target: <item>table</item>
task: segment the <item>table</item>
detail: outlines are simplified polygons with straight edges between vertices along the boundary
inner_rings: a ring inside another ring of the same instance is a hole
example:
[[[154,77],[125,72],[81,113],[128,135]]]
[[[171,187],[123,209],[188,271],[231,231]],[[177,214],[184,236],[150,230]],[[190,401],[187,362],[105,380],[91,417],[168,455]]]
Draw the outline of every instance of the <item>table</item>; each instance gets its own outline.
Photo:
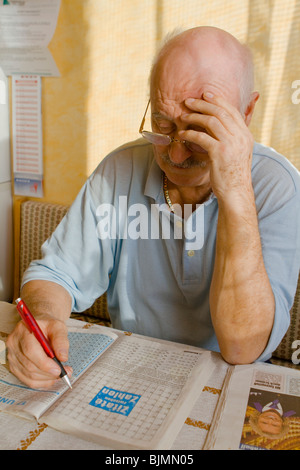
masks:
[[[39,424],[33,419],[29,418],[28,420],[4,413],[0,411],[0,449],[5,450],[105,450],[108,449],[99,445],[55,430],[44,424]],[[199,450],[203,447],[222,388],[223,382],[228,368],[228,364],[222,360],[220,355],[216,353],[212,355],[215,363],[215,370],[203,390],[196,404],[191,411],[173,444],[172,450]],[[14,305],[4,302],[0,302],[0,339],[4,339],[12,330],[20,318]],[[69,319],[70,325],[77,323],[80,321]]]

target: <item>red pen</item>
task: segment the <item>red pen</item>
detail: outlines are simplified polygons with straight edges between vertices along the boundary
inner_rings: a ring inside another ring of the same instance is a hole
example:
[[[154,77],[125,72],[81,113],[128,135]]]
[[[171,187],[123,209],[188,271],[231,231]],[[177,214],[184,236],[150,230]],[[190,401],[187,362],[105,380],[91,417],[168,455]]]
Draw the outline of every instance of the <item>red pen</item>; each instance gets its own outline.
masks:
[[[60,377],[65,381],[68,386],[72,389],[71,383],[63,366],[60,361],[56,358],[53,350],[50,344],[44,335],[38,324],[26,305],[24,301],[20,298],[16,299],[17,309],[22,319],[29,329],[32,332],[43,348],[46,354],[58,364],[61,369]]]

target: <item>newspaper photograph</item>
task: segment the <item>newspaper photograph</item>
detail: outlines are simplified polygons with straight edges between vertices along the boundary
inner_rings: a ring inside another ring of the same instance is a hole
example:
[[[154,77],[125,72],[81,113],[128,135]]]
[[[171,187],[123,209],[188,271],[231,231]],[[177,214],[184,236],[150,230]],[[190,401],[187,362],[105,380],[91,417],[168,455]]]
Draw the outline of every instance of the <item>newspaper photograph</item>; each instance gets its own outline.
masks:
[[[225,381],[222,393],[205,446],[206,449],[263,450],[300,450],[300,371],[295,369],[261,363],[257,363],[252,365],[232,367]]]

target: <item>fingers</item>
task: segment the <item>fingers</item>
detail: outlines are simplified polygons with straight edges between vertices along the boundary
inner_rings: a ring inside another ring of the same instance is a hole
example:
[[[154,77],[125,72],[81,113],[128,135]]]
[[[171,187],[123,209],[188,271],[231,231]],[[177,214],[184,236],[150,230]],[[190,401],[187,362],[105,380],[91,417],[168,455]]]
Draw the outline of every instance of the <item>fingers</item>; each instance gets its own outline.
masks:
[[[54,385],[61,372],[59,366],[50,358],[46,354],[34,335],[30,333],[21,321],[17,326],[12,334],[8,337],[7,344],[9,366],[12,373],[20,379],[25,384],[32,388],[48,388]],[[43,320],[38,323],[51,342],[50,335],[47,335],[46,330],[50,331],[53,339],[60,325],[61,331],[57,342],[57,346],[52,345],[57,357],[59,354],[55,349],[58,346],[62,351],[67,350],[68,346],[68,342],[64,328],[64,324],[58,321],[54,321],[46,322]],[[71,367],[65,367],[69,377],[72,372]],[[59,359],[64,362],[62,353]]]
[[[185,103],[188,108],[195,112],[182,115],[182,120],[187,123],[192,128],[196,126],[202,128],[211,136],[220,141],[224,140],[229,136],[233,136],[242,129],[246,127],[242,117],[238,110],[223,99],[218,97],[213,97],[211,103],[202,99],[188,99]]]
[[[253,137],[238,109],[221,97],[207,94],[203,94],[203,99],[186,99],[185,104],[192,112],[182,115],[181,118],[185,125],[185,130],[178,131],[179,138],[198,145],[207,151],[210,161],[210,182],[215,195],[220,199],[228,198],[228,194],[235,194],[244,190],[245,187],[251,187],[251,163],[253,144]]]
[[[226,100],[220,96],[213,95],[212,93],[203,93],[203,99],[196,99],[190,98],[185,101],[185,103],[188,108],[201,113],[211,115],[217,117],[223,124],[226,128],[226,124],[229,121],[238,124],[244,123],[243,117],[238,109]]]
[[[180,139],[193,143],[197,145],[206,151],[210,156],[211,159],[215,149],[218,141],[214,138],[206,133],[193,130],[187,130],[185,131],[179,131],[178,134],[180,138]]]
[[[67,329],[66,325],[62,322],[55,320],[48,324],[47,331],[47,336],[51,344],[53,349],[56,356],[60,361],[64,362],[68,360],[68,356],[69,344],[67,333]]]
[[[188,108],[195,112],[183,114],[181,118],[187,125],[187,129],[179,131],[179,135],[182,140],[190,141],[202,147],[213,156],[212,152],[218,148],[218,154],[221,148],[216,145],[218,143],[224,144],[228,147],[233,143],[235,145],[243,142],[250,145],[252,144],[252,136],[239,110],[225,100],[221,97],[208,94],[204,94],[202,99],[188,99],[184,102]]]

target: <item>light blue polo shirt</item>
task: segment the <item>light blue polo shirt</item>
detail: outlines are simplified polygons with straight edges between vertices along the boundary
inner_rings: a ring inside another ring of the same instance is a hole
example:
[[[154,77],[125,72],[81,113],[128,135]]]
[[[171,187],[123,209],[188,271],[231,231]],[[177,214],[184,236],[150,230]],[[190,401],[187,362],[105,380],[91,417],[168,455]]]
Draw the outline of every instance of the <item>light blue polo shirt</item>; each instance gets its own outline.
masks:
[[[214,265],[218,211],[218,200],[213,195],[185,220],[179,215],[171,213],[164,199],[162,173],[154,158],[151,144],[140,139],[114,151],[102,161],[83,187],[67,214],[54,233],[42,247],[43,259],[33,262],[25,274],[23,282],[35,279],[44,279],[58,283],[67,289],[72,299],[72,311],[85,311],[106,290],[112,324],[116,328],[150,336],[193,345],[213,350],[219,350],[210,315],[209,292]],[[289,324],[289,313],[295,293],[300,263],[300,173],[283,157],[270,148],[255,143],[253,155],[252,174],[264,261],[274,294],[276,305],[275,321],[269,343],[260,360],[268,359],[283,337]]]

